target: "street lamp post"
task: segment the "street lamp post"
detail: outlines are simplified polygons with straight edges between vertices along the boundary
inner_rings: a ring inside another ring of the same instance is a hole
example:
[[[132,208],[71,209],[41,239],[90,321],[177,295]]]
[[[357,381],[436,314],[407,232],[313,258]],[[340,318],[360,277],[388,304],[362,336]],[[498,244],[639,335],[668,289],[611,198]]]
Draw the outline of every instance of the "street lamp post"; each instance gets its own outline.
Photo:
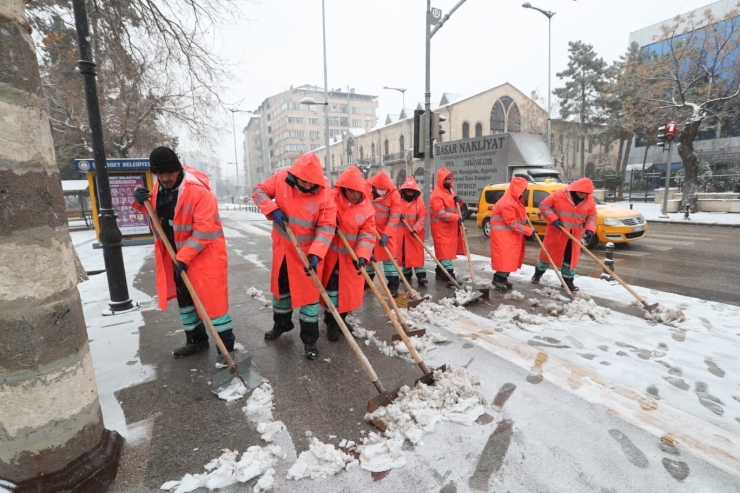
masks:
[[[548,116],[547,125],[547,141],[548,149],[552,152],[551,145],[552,141],[551,128],[551,19],[557,13],[550,11],[546,11],[533,6],[528,1],[521,5],[524,8],[532,9],[540,12],[548,18],[548,85],[547,112]]]
[[[405,97],[405,93],[408,88],[399,88],[384,86],[383,89],[392,90],[396,91],[401,92],[402,96],[402,100],[404,117],[404,127],[405,133],[404,137],[406,146],[411,145],[411,139],[408,130],[408,115],[406,115]],[[409,161],[406,157],[406,151],[404,148],[404,157],[406,177],[408,178],[409,174]]]

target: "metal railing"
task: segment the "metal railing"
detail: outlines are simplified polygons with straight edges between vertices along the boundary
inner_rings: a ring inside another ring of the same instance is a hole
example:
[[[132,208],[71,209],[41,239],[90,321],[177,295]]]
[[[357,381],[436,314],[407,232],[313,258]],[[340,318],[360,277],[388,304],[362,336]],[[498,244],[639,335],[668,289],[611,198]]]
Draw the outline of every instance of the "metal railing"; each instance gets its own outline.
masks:
[[[384,154],[383,159],[384,164],[396,164],[405,162],[405,158],[406,152],[399,152],[397,153]]]

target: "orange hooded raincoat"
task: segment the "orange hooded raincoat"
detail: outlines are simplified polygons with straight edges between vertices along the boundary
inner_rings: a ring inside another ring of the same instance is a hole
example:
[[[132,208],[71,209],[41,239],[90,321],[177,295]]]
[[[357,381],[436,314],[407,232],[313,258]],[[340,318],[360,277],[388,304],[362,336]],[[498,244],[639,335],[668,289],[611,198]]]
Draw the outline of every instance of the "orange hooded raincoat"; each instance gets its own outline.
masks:
[[[415,200],[408,202],[401,196],[401,214],[406,223],[417,233],[418,237],[421,241],[425,241],[425,229],[427,210],[425,205],[421,196],[421,191],[416,181],[413,177],[408,177],[401,187],[401,193],[405,190],[412,190],[419,193]],[[398,247],[396,255],[405,268],[420,267],[424,265],[424,250],[422,246],[410,231],[402,223],[399,228],[399,235]]]
[[[511,182],[508,189],[502,198],[495,204],[490,221],[490,241],[491,265],[494,270],[500,272],[513,272],[521,268],[525,255],[525,236],[529,236],[533,231],[527,224],[525,207],[521,199],[523,193],[527,187],[527,180],[520,177],[514,177]]]
[[[367,192],[366,184],[359,169],[355,166],[351,166],[341,174],[335,183],[333,194],[337,209],[337,225],[345,236],[358,257],[369,261],[376,241],[375,230],[375,211],[370,202]],[[335,265],[339,263],[339,292],[338,312],[344,313],[358,309],[362,304],[364,296],[364,277],[355,269],[352,258],[341,239],[336,235],[324,260],[322,280],[324,287],[328,283]],[[342,193],[341,188],[347,188],[363,192],[363,199],[360,203],[354,204],[350,203]]]
[[[454,200],[455,194],[454,189],[448,190],[443,186],[444,179],[452,173],[444,167],[437,170],[435,186],[430,199],[430,209],[431,229],[437,260],[454,260],[459,255],[465,255],[465,250],[458,220],[459,216]]]
[[[385,234],[389,236],[388,249],[393,255],[397,248],[397,243],[400,231],[399,227],[401,205],[401,199],[397,189],[388,175],[382,171],[368,180],[369,188],[370,192],[369,196],[376,213],[376,225],[379,235]],[[384,261],[391,259],[386,253],[384,248],[377,243],[374,250],[374,254],[377,261]],[[385,196],[372,199],[371,187],[381,190],[388,190]]]
[[[559,268],[563,263],[563,258],[569,237],[559,229],[552,225],[555,220],[560,219],[565,227],[575,237],[579,239],[582,237],[584,225],[586,230],[596,232],[597,218],[596,206],[593,197],[593,182],[587,178],[582,178],[574,182],[567,187],[556,191],[542,201],[539,207],[548,224],[545,234],[544,245],[552,257],[553,261]],[[569,263],[571,269],[576,269],[579,259],[581,242],[573,242],[571,250],[572,254]],[[570,192],[581,192],[589,194],[586,198],[576,205],[571,197]],[[546,255],[541,250],[539,259],[546,263],[550,263]]]
[[[179,188],[173,223],[176,244],[177,258],[188,266],[187,274],[209,317],[213,319],[225,315],[229,310],[228,291],[228,263],[226,245],[216,198],[211,191],[207,175],[184,164],[185,174]],[[174,274],[174,267],[163,241],[155,232],[155,264],[158,305],[161,310],[166,310],[168,301],[177,296]],[[151,204],[156,204],[159,186],[154,186],[152,192]],[[131,206],[140,211],[146,213],[146,208],[135,202]]]
[[[252,198],[268,219],[272,219],[272,212],[278,208],[286,215],[290,226],[304,253],[316,255],[323,260],[333,239],[336,223],[336,208],[328,181],[324,176],[320,162],[314,153],[308,153],[299,158],[288,170],[279,171],[254,188]],[[272,233],[273,251],[270,292],[279,299],[278,274],[283,261],[287,258],[287,268],[290,284],[292,308],[315,303],[319,300],[319,293],[311,278],[304,273],[304,265],[286,233],[281,227],[273,223]],[[288,173],[303,180],[319,185],[316,193],[308,193],[300,191],[297,186],[292,186],[286,181]],[[318,262],[317,273],[322,273],[322,262]]]

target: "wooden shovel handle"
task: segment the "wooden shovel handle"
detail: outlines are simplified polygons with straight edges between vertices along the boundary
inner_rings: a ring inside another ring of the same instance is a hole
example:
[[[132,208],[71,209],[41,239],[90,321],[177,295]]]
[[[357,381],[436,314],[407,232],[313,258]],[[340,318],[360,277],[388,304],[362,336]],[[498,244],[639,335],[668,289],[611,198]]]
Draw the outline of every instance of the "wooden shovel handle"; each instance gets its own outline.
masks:
[[[360,362],[366,374],[378,391],[380,393],[385,392],[376,373],[364,354],[352,336],[327,293],[317,275],[309,266],[310,265],[306,256],[299,244],[288,223],[284,221],[285,230],[303,263],[305,268],[310,275],[320,294],[324,301],[327,308],[329,309],[350,345],[357,358]],[[274,227],[280,227],[278,224]]]
[[[560,267],[555,264],[549,252],[545,247],[542,241],[539,237],[535,229],[528,216],[525,213],[525,216],[530,227],[533,229],[535,237],[541,248],[545,253],[551,265],[555,266],[554,270],[560,281],[563,288],[564,288],[571,299],[572,300],[576,299],[573,294],[568,287],[564,280],[560,271]]]
[[[391,313],[390,309],[387,304],[378,291],[374,283],[370,278],[365,268],[361,266],[359,269],[370,289],[377,298],[386,314],[387,318],[389,319],[411,354],[414,360],[422,369],[425,373],[429,373],[428,369],[398,321]],[[338,227],[336,232],[346,248],[354,262],[358,262],[358,258],[354,250],[349,243],[346,237]]]
[[[455,285],[457,289],[462,289],[461,285],[452,277],[444,266],[440,262],[433,253],[418,236],[417,234],[412,235],[417,239],[424,249],[430,256],[435,262],[441,271],[445,273],[450,281]],[[413,230],[409,224],[404,220],[406,219],[401,219],[402,222],[413,234]]]
[[[571,233],[561,226],[560,229],[572,240],[576,242],[581,243],[581,248],[595,261],[610,275],[615,279],[639,301],[646,306],[648,305],[646,301],[609,268],[597,257],[584,245],[582,245],[582,242],[574,237]]]
[[[201,302],[185,271],[181,275],[182,280],[189,292],[199,315],[208,329],[212,337],[224,359],[226,364],[235,371],[236,367],[234,362],[227,350]],[[150,217],[156,231],[166,248],[174,264],[177,264],[176,254],[165,233],[161,225],[158,215],[152,207],[149,200],[145,200],[144,205]]]
[[[420,299],[417,297],[413,297],[414,292],[403,274],[394,257],[387,246],[384,246],[385,251],[391,262],[405,286],[410,296],[415,299]],[[379,232],[376,230],[376,237],[379,241],[381,237]]]
[[[465,226],[464,222],[460,222],[460,226],[464,243],[466,253],[468,262],[471,275],[471,279],[474,285],[477,284],[472,263],[472,261],[468,244]],[[459,216],[462,218],[461,208],[459,202],[456,202],[456,205]]]

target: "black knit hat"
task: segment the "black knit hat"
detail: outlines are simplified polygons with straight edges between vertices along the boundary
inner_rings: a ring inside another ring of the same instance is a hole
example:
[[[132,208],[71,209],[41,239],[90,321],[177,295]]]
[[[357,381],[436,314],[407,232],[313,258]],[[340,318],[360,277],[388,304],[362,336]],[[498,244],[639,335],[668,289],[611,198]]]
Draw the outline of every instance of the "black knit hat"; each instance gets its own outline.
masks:
[[[181,164],[175,152],[171,149],[167,147],[158,147],[153,150],[149,156],[150,166],[150,170],[152,174],[169,173],[179,171],[183,169]]]

